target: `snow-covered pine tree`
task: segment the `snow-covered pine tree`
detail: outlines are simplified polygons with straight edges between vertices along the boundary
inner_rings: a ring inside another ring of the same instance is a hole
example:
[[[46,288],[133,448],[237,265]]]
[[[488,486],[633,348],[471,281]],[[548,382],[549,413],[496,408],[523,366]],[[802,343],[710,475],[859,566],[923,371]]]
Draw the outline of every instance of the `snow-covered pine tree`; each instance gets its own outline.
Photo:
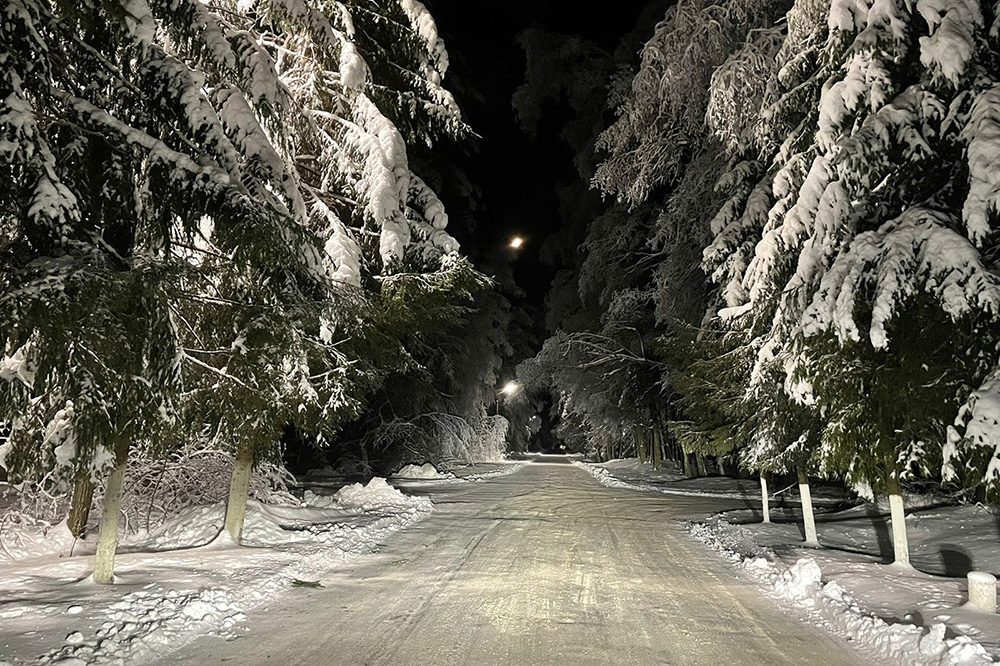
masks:
[[[1000,340],[1000,277],[989,261],[996,251],[997,177],[981,156],[997,149],[996,65],[1000,56],[990,8],[978,2],[923,2],[910,6],[872,7],[851,15],[838,2],[831,8],[831,39],[854,40],[843,62],[843,80],[829,82],[822,97],[817,138],[828,173],[822,183],[823,200],[836,202],[828,214],[820,214],[800,259],[799,280],[816,294],[802,318],[804,352],[796,371],[814,383],[816,398],[831,418],[825,437],[831,466],[891,497],[897,562],[908,562],[899,482],[906,474],[928,475],[938,459],[937,452],[962,397],[988,379]],[[909,397],[902,405],[897,399],[901,392]],[[834,350],[825,342],[836,339]]]
[[[774,165],[759,187],[770,188],[775,199],[764,226],[731,214],[723,223],[705,263],[727,287],[728,316],[762,321],[773,312],[758,361],[758,378],[766,366],[784,367],[784,390],[803,405],[818,404],[826,421],[819,453],[822,468],[894,496],[894,525],[903,526],[897,483],[904,471],[926,473],[936,457],[927,442],[941,441],[956,400],[987,379],[996,351],[996,271],[989,266],[995,178],[985,173],[990,160],[973,141],[989,141],[996,112],[988,101],[997,56],[987,27],[993,20],[978,3],[834,3],[828,11],[821,3],[797,2],[788,16],[789,29],[768,94],[775,100],[762,115],[762,150],[778,145]],[[868,323],[868,340],[861,340],[858,321]],[[756,241],[753,259],[738,250]],[[781,128],[792,129],[784,143],[777,142]],[[906,560],[905,547],[900,547],[896,559]],[[911,397],[900,405],[900,392]],[[952,442],[964,441],[955,430]]]
[[[204,218],[216,220],[222,247],[247,263],[272,263],[309,278],[304,259],[309,243],[296,244],[296,234],[280,198],[258,196],[263,187],[252,173],[240,173],[248,160],[227,135],[202,86],[205,80],[154,41],[155,26],[141,1],[115,12],[100,4],[73,7],[29,0],[8,4],[3,26],[4,106],[0,116],[4,162],[12,183],[3,191],[4,226],[13,242],[5,248],[11,260],[4,263],[3,414],[16,416],[4,463],[20,477],[55,478],[74,468],[77,474],[96,474],[109,463],[116,468],[107,488],[95,580],[111,582],[117,528],[121,475],[129,445],[135,442],[169,442],[164,432],[175,426],[183,356],[176,305],[193,296],[187,286],[197,281],[174,241],[175,229],[192,236]]]
[[[215,405],[201,394],[196,403],[213,433],[237,444],[237,456],[226,526],[234,540],[240,540],[250,467],[255,456],[272,450],[284,425],[291,423],[321,439],[329,438],[343,420],[358,415],[361,396],[379,380],[373,356],[407,362],[393,331],[403,320],[422,321],[414,312],[428,293],[460,296],[477,279],[468,263],[453,257],[458,245],[444,230],[448,218],[435,194],[408,167],[405,139],[429,141],[443,135],[457,137],[467,132],[452,98],[439,84],[448,59],[430,16],[421,3],[407,0],[370,5],[300,2],[241,3],[237,9],[213,2],[191,14],[226,38],[222,42],[207,32],[183,46],[190,66],[206,68],[215,88],[240,90],[248,102],[241,105],[239,95],[226,98],[220,111],[253,149],[276,191],[289,191],[289,212],[323,242],[323,251],[313,258],[312,270],[331,284],[308,298],[317,308],[281,309],[239,275],[218,285],[231,301],[247,305],[238,318],[218,307],[202,308],[196,318],[214,331],[213,341],[196,361],[206,386],[214,388],[220,370],[231,377]],[[282,289],[288,288],[265,274],[257,283]],[[356,342],[366,339],[380,339],[384,350]],[[351,353],[367,355],[361,364]]]
[[[336,9],[343,30],[335,29],[329,17],[301,3],[267,3],[292,29],[277,33],[299,41],[310,57],[307,83],[317,107],[296,96],[293,71],[278,62],[291,53],[252,29],[261,18],[252,6],[130,2],[121,13],[95,3],[73,10],[32,0],[7,6],[4,46],[3,154],[14,185],[4,192],[5,291],[3,414],[18,414],[15,431],[3,451],[4,464],[20,477],[72,462],[84,478],[113,456],[120,471],[128,442],[155,440],[172,425],[182,368],[186,376],[188,416],[238,449],[236,507],[253,448],[271,449],[288,419],[311,420],[325,433],[358,409],[351,379],[363,389],[370,378],[349,377],[354,362],[338,348],[356,333],[341,324],[364,320],[350,304],[364,300],[348,287],[360,287],[365,257],[358,241],[340,216],[381,233],[379,264],[401,261],[408,246],[420,267],[439,266],[436,274],[415,277],[409,293],[402,275],[381,296],[396,305],[397,320],[417,321],[405,296],[429,294],[433,304],[479,281],[467,263],[450,256],[457,246],[443,230],[447,219],[436,197],[405,169],[405,148],[399,134],[361,89],[369,86],[367,69],[351,43],[351,15]],[[416,68],[434,80],[431,63],[447,62],[422,4],[406,1],[383,8],[401,30],[408,31]],[[420,107],[445,131],[459,131],[455,108],[438,86],[426,86],[444,102]],[[118,511],[109,505],[102,534],[100,578],[110,580]],[[117,492],[109,486],[106,495],[112,505]]]
[[[706,137],[705,125],[710,81],[715,70],[733,51],[741,46],[751,30],[766,28],[787,9],[789,3],[758,0],[697,0],[677,4],[669,9],[643,48],[640,67],[616,111],[618,118],[598,139],[597,148],[607,153],[594,178],[594,184],[605,193],[614,195],[631,206],[645,201],[657,188],[670,185],[683,173],[689,160],[699,152]]]
[[[742,303],[741,278],[772,203],[769,184],[757,184],[768,171],[768,156],[760,157],[761,108],[770,101],[767,85],[775,72],[774,56],[785,42],[785,29],[772,26],[790,4],[760,6],[752,2],[686,3],[671,9],[644,49],[641,67],[619,109],[619,120],[603,134],[599,146],[610,154],[593,181],[602,189],[633,205],[660,190],[668,193],[649,242],[656,255],[657,316],[663,321],[707,322],[719,307]],[[777,422],[796,429],[809,415],[797,413],[795,418],[767,420],[759,432],[748,426],[756,415],[771,415],[775,387],[749,389],[749,368],[762,344],[761,325],[751,321],[735,326],[731,335],[723,326],[664,338],[664,347],[675,368],[670,379],[683,396],[684,411],[670,428],[688,449],[717,455],[754,442],[777,455],[770,472],[809,464],[810,456],[802,444],[815,439],[816,427],[780,433],[774,429]],[[706,316],[704,278],[692,265],[707,244],[706,269],[726,290],[710,298]],[[715,355],[724,350],[723,359],[743,358],[744,366],[717,361]],[[761,461],[761,457],[749,456],[744,461]]]

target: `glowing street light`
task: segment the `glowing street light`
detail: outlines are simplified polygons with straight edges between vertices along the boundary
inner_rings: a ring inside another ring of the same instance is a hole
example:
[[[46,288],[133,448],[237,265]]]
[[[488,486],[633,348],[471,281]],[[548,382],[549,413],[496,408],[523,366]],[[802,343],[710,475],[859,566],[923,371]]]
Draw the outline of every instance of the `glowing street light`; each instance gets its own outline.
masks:
[[[513,249],[519,249],[523,246],[524,242],[523,238],[519,236],[514,236],[509,243],[509,247]]]
[[[499,405],[502,397],[509,397],[517,393],[521,387],[516,381],[509,381],[495,394],[494,398],[495,414],[499,416]]]

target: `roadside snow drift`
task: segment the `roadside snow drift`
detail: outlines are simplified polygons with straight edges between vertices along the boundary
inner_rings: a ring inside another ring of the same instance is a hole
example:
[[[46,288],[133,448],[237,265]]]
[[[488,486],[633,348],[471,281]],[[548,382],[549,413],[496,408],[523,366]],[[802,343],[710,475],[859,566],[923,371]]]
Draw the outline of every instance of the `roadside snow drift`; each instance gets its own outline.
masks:
[[[523,468],[528,462],[495,461],[488,463],[481,463],[465,468],[456,468],[456,472],[448,472],[440,471],[431,463],[425,463],[421,465],[407,464],[391,476],[392,481],[407,484],[418,485],[423,482],[475,483],[510,475]],[[469,473],[469,469],[484,469],[485,471]]]
[[[423,480],[451,479],[455,478],[455,474],[439,472],[433,464],[428,462],[421,465],[409,464],[406,465],[393,474],[393,478]]]
[[[430,499],[405,495],[378,477],[365,484],[348,485],[329,497],[307,491],[302,505],[268,505],[249,500],[243,546],[234,545],[223,530],[224,504],[188,508],[150,532],[130,536],[121,543],[115,586],[97,586],[90,581],[92,557],[52,557],[53,545],[31,540],[34,547],[22,550],[31,560],[11,560],[9,554],[0,575],[0,599],[11,600],[0,607],[0,639],[18,649],[16,654],[0,654],[0,665],[29,663],[80,666],[141,663],[164,655],[198,633],[229,634],[237,629],[247,610],[296,585],[318,586],[326,571],[349,555],[371,552],[391,533],[415,523],[433,510]],[[75,554],[92,552],[92,543],[81,543],[75,549]],[[59,526],[51,530],[53,539],[62,540]],[[63,645],[35,658],[60,640]]]
[[[693,536],[725,555],[772,594],[805,610],[811,619],[862,645],[883,663],[905,666],[986,666],[995,663],[983,646],[966,636],[947,637],[948,627],[941,622],[924,627],[902,622],[891,623],[863,610],[848,591],[836,582],[823,582],[821,568],[813,558],[801,558],[788,568],[776,559],[769,559],[767,551],[756,545],[750,532],[745,528],[717,521],[709,524],[693,524],[690,529]]]

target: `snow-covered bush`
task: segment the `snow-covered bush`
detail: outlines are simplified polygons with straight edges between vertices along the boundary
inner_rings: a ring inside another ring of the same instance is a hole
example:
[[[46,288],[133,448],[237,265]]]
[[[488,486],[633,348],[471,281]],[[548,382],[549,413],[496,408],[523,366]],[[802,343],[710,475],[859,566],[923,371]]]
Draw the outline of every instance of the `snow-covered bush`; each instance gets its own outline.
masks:
[[[461,417],[445,413],[428,413],[409,419],[395,419],[382,422],[368,431],[359,446],[362,451],[371,452],[376,460],[367,460],[348,457],[340,462],[341,471],[368,474],[381,470],[395,470],[406,464],[419,464],[429,461],[443,470],[458,464],[501,460],[505,457],[508,422],[503,416],[487,416],[476,425]]]
[[[64,520],[69,503],[65,495],[51,495],[42,485],[25,482],[16,486],[0,482],[0,555],[14,560],[31,551],[37,542],[44,541],[50,532],[58,532],[60,522]]]
[[[465,447],[464,456],[474,461],[494,461],[504,459],[507,448],[507,439],[510,423],[502,416],[497,415],[484,417],[473,430],[474,437]]]
[[[123,529],[126,533],[151,532],[169,518],[190,507],[214,504],[225,500],[228,495],[234,460],[231,452],[211,447],[211,442],[195,441],[165,455],[157,456],[136,455],[129,459],[125,482],[125,492],[122,505]],[[293,477],[281,465],[267,460],[255,465],[250,480],[248,497],[266,504],[298,504],[298,499],[289,492],[289,484]],[[97,494],[101,494],[103,488],[98,487]]]

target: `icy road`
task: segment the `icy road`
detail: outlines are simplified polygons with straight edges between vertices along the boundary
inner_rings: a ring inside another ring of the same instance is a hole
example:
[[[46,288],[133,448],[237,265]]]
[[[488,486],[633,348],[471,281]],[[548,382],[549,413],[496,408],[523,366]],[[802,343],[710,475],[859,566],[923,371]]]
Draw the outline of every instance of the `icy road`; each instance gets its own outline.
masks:
[[[281,603],[251,611],[244,634],[232,641],[205,635],[165,659],[162,663],[208,666],[216,664],[302,666],[562,665],[617,664],[838,666],[864,663],[853,649],[782,610],[714,554],[685,534],[683,519],[736,505],[738,501],[668,496],[602,487],[588,473],[558,458],[545,457],[506,477],[480,484],[453,485],[431,491],[438,510],[419,525],[391,537],[380,554],[362,558],[324,578],[320,589],[292,589]]]

